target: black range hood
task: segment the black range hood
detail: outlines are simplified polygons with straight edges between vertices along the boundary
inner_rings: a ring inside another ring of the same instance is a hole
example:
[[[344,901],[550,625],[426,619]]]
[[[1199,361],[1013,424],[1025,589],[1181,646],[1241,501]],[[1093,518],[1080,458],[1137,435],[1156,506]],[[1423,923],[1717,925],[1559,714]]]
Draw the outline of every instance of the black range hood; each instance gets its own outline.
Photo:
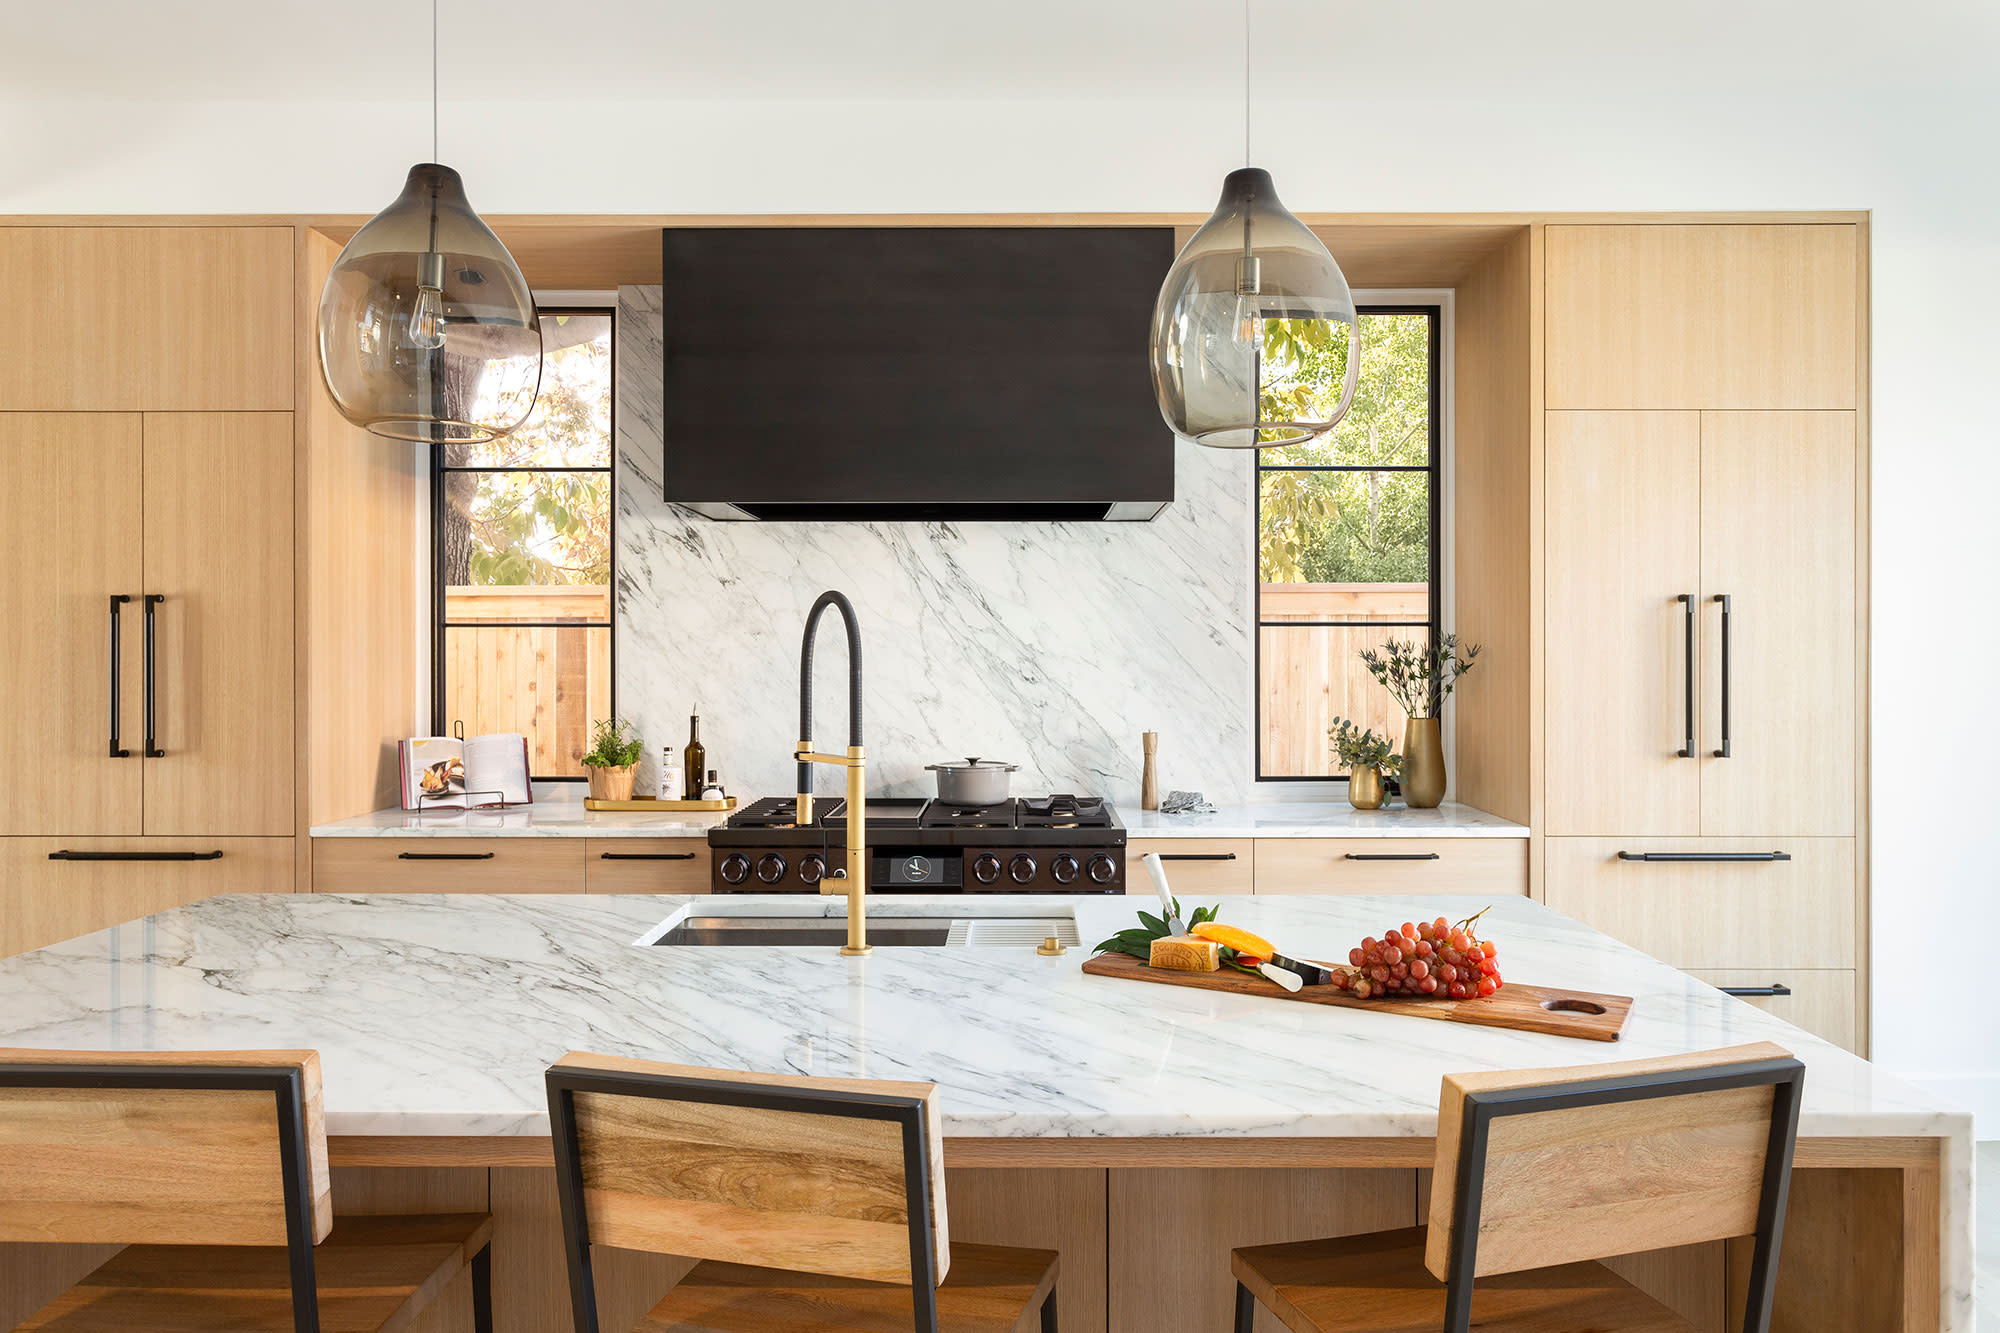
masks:
[[[1146,355],[1151,310],[1174,250],[1172,229],[1161,227],[667,228],[663,237],[664,498],[712,518],[781,521],[1083,521],[1152,519],[1173,500],[1174,440],[1155,406]]]

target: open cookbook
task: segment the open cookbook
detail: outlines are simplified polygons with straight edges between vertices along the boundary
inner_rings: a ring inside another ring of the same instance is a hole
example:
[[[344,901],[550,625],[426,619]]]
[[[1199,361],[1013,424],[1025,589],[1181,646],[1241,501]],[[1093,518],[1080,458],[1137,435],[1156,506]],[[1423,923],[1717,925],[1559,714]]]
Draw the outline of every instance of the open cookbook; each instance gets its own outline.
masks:
[[[437,736],[405,739],[399,743],[402,805],[405,810],[454,810],[531,803],[532,795],[529,775],[527,738],[519,733],[501,733],[463,738]]]

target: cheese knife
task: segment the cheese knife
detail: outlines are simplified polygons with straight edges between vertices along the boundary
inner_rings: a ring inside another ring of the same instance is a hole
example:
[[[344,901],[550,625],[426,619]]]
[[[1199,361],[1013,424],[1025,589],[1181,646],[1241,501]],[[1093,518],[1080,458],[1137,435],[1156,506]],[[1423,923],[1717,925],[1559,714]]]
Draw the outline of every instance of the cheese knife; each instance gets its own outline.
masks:
[[[1174,935],[1187,936],[1189,931],[1177,911],[1161,857],[1156,853],[1146,853],[1142,859],[1162,905],[1163,917]],[[1258,960],[1256,970],[1289,992],[1299,992],[1305,980],[1297,973],[1275,965],[1267,960]]]

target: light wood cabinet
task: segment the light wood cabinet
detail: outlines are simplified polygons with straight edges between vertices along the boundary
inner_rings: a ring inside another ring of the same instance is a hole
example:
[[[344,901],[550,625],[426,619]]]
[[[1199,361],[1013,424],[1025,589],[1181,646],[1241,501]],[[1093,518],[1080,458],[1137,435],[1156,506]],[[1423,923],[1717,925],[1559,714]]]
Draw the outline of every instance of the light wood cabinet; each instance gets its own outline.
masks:
[[[0,304],[10,315],[0,326],[0,401],[11,411],[289,410],[293,407],[294,343],[293,230],[290,226],[0,226]]]
[[[1856,1051],[1857,1017],[1856,977],[1854,971],[1827,969],[1763,969],[1717,970],[1696,970],[1692,975],[1715,986],[1748,991],[1738,998],[1847,1050]]]
[[[1252,893],[1254,886],[1254,842],[1250,839],[1172,838],[1128,838],[1126,858],[1126,893],[1149,896],[1155,893],[1152,881],[1140,859],[1148,853],[1159,853],[1175,895],[1185,900],[1202,896]]]
[[[1550,409],[1851,409],[1857,406],[1859,236],[1856,225],[1838,224],[1681,225],[1675,224],[1549,225],[1545,234],[1545,406]]]
[[[0,957],[44,946],[221,893],[289,892],[293,877],[293,838],[44,838],[0,837]]]
[[[701,838],[593,838],[585,841],[585,888],[590,893],[706,894],[711,888],[711,859],[708,842]]]
[[[518,838],[484,837],[314,838],[312,867],[314,892],[475,893],[581,893],[585,890],[584,840],[570,837]]]
[[[1317,893],[1391,894],[1425,892],[1527,894],[1526,840],[1517,838],[1397,838],[1259,838],[1256,844],[1256,892],[1268,894]]]

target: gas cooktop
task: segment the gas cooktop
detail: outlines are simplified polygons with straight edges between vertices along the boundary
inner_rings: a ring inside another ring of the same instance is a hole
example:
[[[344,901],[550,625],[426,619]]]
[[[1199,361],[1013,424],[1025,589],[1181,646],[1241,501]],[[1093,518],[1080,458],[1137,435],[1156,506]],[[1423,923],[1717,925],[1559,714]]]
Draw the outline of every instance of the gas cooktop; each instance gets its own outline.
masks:
[[[870,798],[865,803],[864,820],[870,841],[876,841],[876,831],[919,829],[1110,829],[1122,827],[1113,810],[1102,798],[1061,794],[1035,798],[1016,798],[990,805],[960,806],[924,798]],[[725,827],[739,829],[799,829],[796,797],[762,797],[730,816]],[[843,797],[815,798],[810,828],[845,827],[848,804]]]

